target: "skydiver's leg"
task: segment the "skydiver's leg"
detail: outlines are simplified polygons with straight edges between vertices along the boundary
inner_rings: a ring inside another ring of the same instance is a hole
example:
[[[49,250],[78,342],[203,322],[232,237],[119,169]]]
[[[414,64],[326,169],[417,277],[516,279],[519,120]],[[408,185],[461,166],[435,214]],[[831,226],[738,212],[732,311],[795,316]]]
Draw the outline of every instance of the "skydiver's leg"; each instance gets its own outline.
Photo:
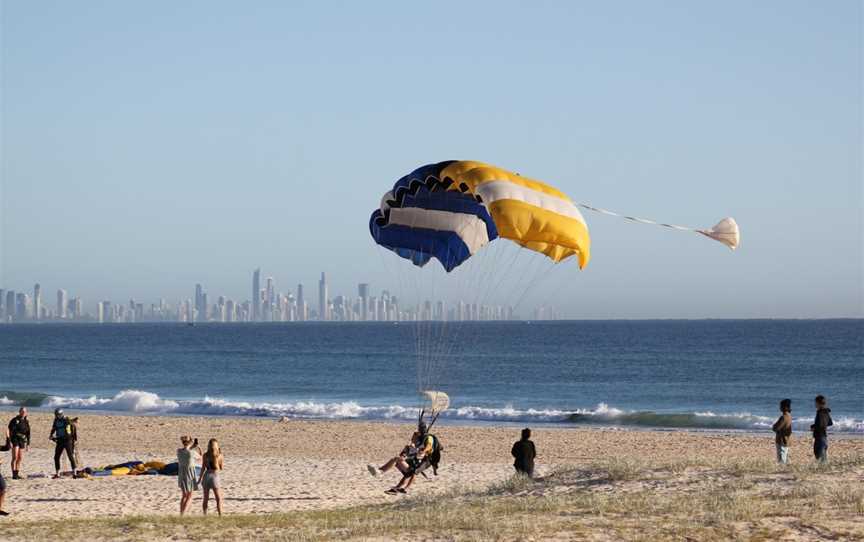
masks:
[[[411,469],[409,464],[402,458],[397,458],[397,462],[395,464],[396,467],[402,475],[407,475]]]
[[[387,461],[383,466],[379,467],[379,471],[383,473],[388,471],[393,468],[400,459],[399,457],[395,457]]]
[[[396,488],[402,492],[406,492],[413,482],[417,475],[410,473],[404,476],[397,485]]]

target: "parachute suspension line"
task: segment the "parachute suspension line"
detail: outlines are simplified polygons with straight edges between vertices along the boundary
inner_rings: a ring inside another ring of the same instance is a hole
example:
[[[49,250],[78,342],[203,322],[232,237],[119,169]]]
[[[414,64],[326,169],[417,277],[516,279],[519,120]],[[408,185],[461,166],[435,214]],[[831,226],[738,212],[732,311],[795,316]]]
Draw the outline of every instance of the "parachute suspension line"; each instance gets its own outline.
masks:
[[[472,270],[468,275],[471,279],[469,289],[465,292],[467,309],[472,314],[474,305],[480,308],[485,303],[493,283],[496,273],[500,275],[504,274],[507,268],[500,265],[501,261],[505,256],[506,243],[491,243],[481,250],[482,256],[475,265],[476,269]],[[467,335],[476,329],[469,316],[469,322],[460,324],[454,337],[447,341],[447,351],[445,355],[449,358],[459,355],[465,350],[465,343],[462,339],[470,339]],[[518,253],[514,257],[510,267],[512,267]],[[469,264],[474,263],[470,259]]]
[[[542,282],[546,283],[551,277],[554,271],[567,262],[555,262],[554,260],[548,259],[549,260],[538,266],[537,272],[532,277],[526,288],[513,305],[515,312],[527,296],[529,292],[533,291]],[[550,293],[550,297],[554,294],[554,290]],[[544,299],[544,303],[540,306],[545,306],[546,303]]]
[[[600,214],[621,218],[638,223],[659,226],[680,231],[695,232],[722,243],[732,250],[736,249],[740,242],[740,233],[738,225],[733,218],[729,217],[723,219],[714,226],[708,229],[692,227],[660,222],[652,220],[618,213],[601,208],[596,207],[583,203],[574,203],[579,207]]]

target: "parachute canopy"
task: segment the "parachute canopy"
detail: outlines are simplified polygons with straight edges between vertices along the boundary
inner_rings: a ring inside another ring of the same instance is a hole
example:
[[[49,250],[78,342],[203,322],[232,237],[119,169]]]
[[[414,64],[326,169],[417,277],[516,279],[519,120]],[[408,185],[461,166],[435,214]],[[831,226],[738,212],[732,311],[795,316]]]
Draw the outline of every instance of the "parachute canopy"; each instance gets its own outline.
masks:
[[[446,161],[424,166],[399,179],[390,191],[383,196],[380,208],[370,217],[370,231],[376,242],[421,267],[434,257],[439,260],[447,272],[451,271],[498,237],[510,240],[525,248],[545,255],[557,263],[575,255],[582,269],[590,260],[590,238],[585,220],[568,196],[554,187],[484,163],[471,161]]]

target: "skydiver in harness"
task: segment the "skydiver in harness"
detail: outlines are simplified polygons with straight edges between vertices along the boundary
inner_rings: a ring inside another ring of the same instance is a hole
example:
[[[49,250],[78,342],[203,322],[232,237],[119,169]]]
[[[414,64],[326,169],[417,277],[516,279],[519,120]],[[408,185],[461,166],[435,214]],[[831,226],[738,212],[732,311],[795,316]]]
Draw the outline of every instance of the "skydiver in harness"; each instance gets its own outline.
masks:
[[[419,466],[420,462],[418,458],[419,446],[421,443],[421,435],[419,431],[415,431],[407,445],[401,451],[398,456],[392,458],[379,468],[373,465],[367,465],[367,469],[374,477],[381,473],[386,473],[394,467],[404,476],[398,485],[388,491],[388,493],[405,493],[407,488],[411,482],[405,483],[407,477],[412,477],[415,469]]]

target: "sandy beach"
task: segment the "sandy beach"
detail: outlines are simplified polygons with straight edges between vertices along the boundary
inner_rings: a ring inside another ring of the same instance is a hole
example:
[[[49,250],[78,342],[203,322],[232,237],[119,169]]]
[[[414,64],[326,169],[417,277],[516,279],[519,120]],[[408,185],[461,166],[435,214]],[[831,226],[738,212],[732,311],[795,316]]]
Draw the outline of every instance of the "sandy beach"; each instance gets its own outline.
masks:
[[[404,499],[383,493],[399,479],[396,472],[372,478],[365,468],[368,463],[380,464],[396,453],[411,434],[411,424],[262,419],[258,418],[115,416],[69,413],[80,417],[80,457],[84,466],[96,467],[133,460],[174,461],[180,435],[190,434],[203,441],[214,436],[220,440],[225,456],[224,488],[226,513],[267,513],[340,508]],[[775,451],[771,435],[536,427],[534,439],[538,449],[538,472],[540,476],[565,468],[576,468],[609,459],[660,462],[688,461],[692,463],[759,459],[770,461]],[[4,523],[56,519],[60,510],[67,517],[84,518],[176,514],[179,495],[176,476],[118,476],[85,480],[37,478],[11,481],[7,453],[0,455],[9,487],[6,509],[11,514]],[[518,435],[518,427],[454,426],[441,423],[434,428],[445,448],[440,476],[416,482],[408,498],[480,489],[505,482],[512,474],[510,447]],[[48,439],[50,414],[30,413],[34,447],[25,456],[24,475],[51,475],[53,450]],[[833,461],[849,461],[864,457],[864,438],[834,438],[829,452]],[[799,434],[794,437],[791,453],[793,463],[812,463],[809,435]],[[192,514],[200,514],[200,492],[192,503]],[[13,415],[11,410],[2,411],[4,422]],[[864,472],[857,468],[858,481],[864,481]]]

